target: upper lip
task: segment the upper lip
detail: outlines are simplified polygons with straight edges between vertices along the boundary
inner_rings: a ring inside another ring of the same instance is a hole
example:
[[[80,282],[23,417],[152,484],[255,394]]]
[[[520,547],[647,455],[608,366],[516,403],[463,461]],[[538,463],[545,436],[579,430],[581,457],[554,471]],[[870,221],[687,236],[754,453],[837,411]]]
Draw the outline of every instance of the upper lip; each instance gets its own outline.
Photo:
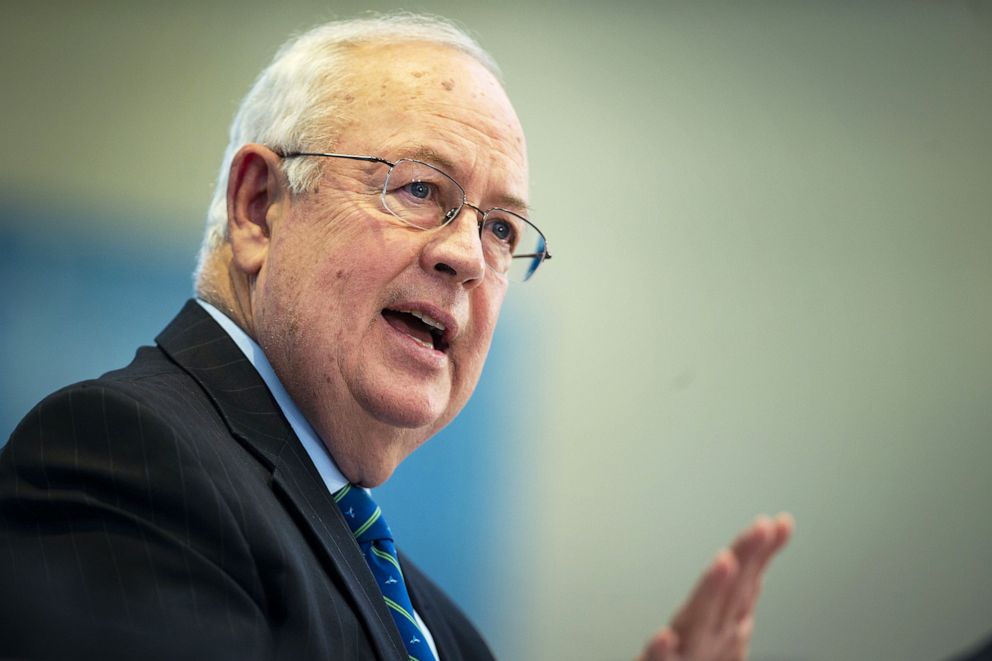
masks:
[[[440,338],[448,345],[459,333],[459,323],[451,314],[432,304],[420,301],[414,302],[403,302],[390,305],[386,308],[394,311],[407,313],[415,315],[427,324],[436,327],[438,323],[444,327]]]

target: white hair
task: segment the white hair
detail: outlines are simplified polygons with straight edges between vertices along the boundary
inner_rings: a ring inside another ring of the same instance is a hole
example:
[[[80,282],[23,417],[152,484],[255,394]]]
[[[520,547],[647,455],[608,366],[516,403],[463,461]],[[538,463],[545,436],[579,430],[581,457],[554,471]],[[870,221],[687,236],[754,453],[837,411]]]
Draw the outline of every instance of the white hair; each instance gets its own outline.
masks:
[[[450,47],[471,56],[502,81],[502,76],[494,59],[464,30],[444,18],[406,13],[386,15],[325,23],[291,39],[278,50],[271,63],[262,71],[241,103],[230,127],[229,138],[207,215],[206,228],[194,277],[198,287],[208,256],[227,239],[227,198],[228,175],[233,157],[244,144],[259,143],[281,152],[330,149],[341,115],[338,98],[345,93],[349,77],[346,54],[354,46],[373,43],[430,42]],[[319,177],[321,165],[316,159],[291,159],[283,165],[292,193],[312,191]]]

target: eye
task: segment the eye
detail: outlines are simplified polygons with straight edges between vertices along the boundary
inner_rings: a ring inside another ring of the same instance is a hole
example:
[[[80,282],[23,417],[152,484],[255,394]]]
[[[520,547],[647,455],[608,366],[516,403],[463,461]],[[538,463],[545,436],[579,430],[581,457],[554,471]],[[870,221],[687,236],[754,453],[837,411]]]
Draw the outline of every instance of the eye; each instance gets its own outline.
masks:
[[[492,218],[487,221],[484,230],[493,236],[500,242],[511,248],[515,246],[517,237],[517,231],[513,224],[508,220],[504,218]]]
[[[423,181],[415,181],[406,185],[405,188],[409,194],[418,199],[429,199],[434,189],[434,185]]]

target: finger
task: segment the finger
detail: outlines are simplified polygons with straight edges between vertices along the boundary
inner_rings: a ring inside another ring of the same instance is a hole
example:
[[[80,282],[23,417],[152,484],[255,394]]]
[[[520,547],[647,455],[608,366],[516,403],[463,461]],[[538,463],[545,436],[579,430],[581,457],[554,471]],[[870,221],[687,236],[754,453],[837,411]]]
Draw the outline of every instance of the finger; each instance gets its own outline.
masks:
[[[730,587],[733,583],[738,570],[737,560],[730,550],[722,549],[701,577],[686,603],[673,620],[671,625],[679,635],[683,652],[687,652],[696,648],[703,637],[709,636],[714,629],[727,598]]]
[[[779,513],[773,521],[774,526],[772,542],[765,556],[761,559],[750,597],[751,602],[747,608],[752,614],[764,580],[764,574],[770,562],[787,544],[791,538],[795,525],[795,521],[791,514],[785,513]]]
[[[729,651],[727,658],[731,661],[746,661],[748,654],[749,645],[754,626],[754,621],[753,617],[746,617],[738,626],[736,634],[736,640],[732,650]]]
[[[752,596],[752,600],[756,599],[760,589],[764,574],[770,562],[786,545],[791,538],[795,525],[793,517],[787,513],[780,513],[772,521],[772,537],[761,557],[757,559],[757,572],[754,578],[755,586]]]
[[[678,654],[679,640],[678,634],[670,627],[666,627],[654,635],[645,648],[638,661],[680,661],[682,657]]]
[[[775,524],[767,515],[759,515],[752,524],[741,533],[732,545],[731,548],[738,560],[743,566],[752,564],[763,557],[769,549],[771,544],[775,540],[776,532]]]
[[[755,596],[762,570],[767,564],[777,540],[777,529],[774,522],[766,516],[759,516],[755,522],[740,535],[731,548],[740,564],[738,576],[728,592],[728,596],[720,615],[718,625],[735,626],[748,615],[750,608],[755,602]]]
[[[712,609],[714,603],[719,603],[721,599],[725,597],[727,588],[732,577],[737,572],[737,562],[732,553],[727,549],[722,549],[700,577],[686,601],[673,620],[673,624],[678,632],[684,637],[686,629],[703,620],[706,613]]]
[[[780,513],[773,521],[762,516],[741,538],[742,544],[734,549],[748,556],[742,559],[742,568],[738,582],[727,605],[724,615],[731,623],[738,622],[747,617],[751,617],[761,591],[764,574],[771,560],[787,543],[791,537],[794,526],[794,521],[790,514]],[[763,532],[760,536],[755,529],[762,528]]]
[[[773,545],[768,556],[765,560],[765,566],[774,555],[781,551],[788,543],[792,536],[795,528],[795,521],[791,514],[783,512],[778,514],[773,521],[775,527]]]
[[[744,644],[744,649],[746,652],[746,647],[750,640],[754,627],[754,617],[747,617],[738,626],[738,634],[741,640]]]

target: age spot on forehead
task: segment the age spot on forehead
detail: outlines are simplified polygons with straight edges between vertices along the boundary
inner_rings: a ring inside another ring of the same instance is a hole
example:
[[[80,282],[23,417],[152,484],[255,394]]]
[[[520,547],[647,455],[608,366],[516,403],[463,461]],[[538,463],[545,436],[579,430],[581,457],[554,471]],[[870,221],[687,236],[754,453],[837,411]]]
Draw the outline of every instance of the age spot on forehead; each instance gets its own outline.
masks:
[[[449,78],[441,82],[441,86],[447,91],[453,90],[455,86],[454,80]]]

